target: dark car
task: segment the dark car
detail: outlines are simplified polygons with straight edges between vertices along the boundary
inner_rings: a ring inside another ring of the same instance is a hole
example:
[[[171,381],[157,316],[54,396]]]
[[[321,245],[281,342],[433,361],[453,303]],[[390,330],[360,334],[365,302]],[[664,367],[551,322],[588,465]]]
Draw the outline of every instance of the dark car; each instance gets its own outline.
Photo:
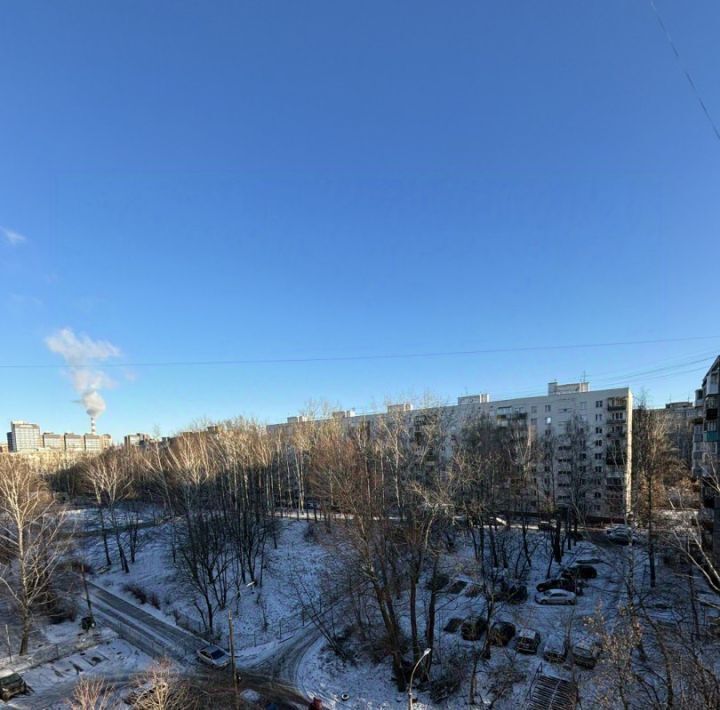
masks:
[[[552,531],[554,528],[553,522],[545,520],[542,520],[538,522],[538,530],[541,531]]]
[[[489,639],[491,643],[495,645],[506,646],[515,635],[516,631],[514,624],[504,621],[497,621],[491,627],[489,633]]]
[[[505,597],[508,602],[513,603],[519,603],[525,601],[528,597],[527,586],[520,584],[508,585]]]
[[[527,587],[524,585],[517,583],[509,583],[503,580],[497,585],[493,595],[493,597],[496,602],[505,601],[512,603],[519,603],[526,600],[528,596]]]
[[[540,634],[535,630],[526,628],[522,628],[518,633],[516,644],[516,647],[519,652],[530,654],[536,653],[540,643]]]
[[[561,573],[561,576],[570,576],[577,577],[584,580],[596,578],[598,573],[596,568],[589,564],[574,564]]]
[[[485,630],[487,625],[484,619],[477,617],[472,617],[463,622],[461,626],[461,635],[464,640],[469,641],[477,641]]]
[[[0,697],[4,702],[8,702],[14,696],[27,692],[27,685],[21,676],[16,672],[9,670],[0,671]]]

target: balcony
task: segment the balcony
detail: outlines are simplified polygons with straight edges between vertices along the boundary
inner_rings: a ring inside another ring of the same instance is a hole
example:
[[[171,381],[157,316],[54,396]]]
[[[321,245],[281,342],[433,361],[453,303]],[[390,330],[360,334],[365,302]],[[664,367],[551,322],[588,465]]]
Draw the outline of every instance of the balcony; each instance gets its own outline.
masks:
[[[626,455],[624,450],[613,450],[607,452],[605,460],[606,465],[615,466],[624,466],[626,463]]]
[[[607,402],[607,411],[625,411],[627,407],[627,400],[623,399],[614,398],[610,398]]]
[[[707,442],[718,442],[720,439],[718,435],[718,431],[707,431],[706,433],[705,431],[705,436],[704,440]]]

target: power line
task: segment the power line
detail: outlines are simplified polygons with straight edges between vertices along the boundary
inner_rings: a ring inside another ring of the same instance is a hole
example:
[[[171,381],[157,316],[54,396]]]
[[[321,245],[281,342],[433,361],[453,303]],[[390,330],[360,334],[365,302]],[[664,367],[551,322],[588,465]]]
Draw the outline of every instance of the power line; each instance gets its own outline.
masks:
[[[102,368],[142,368],[223,366],[242,365],[265,365],[342,362],[416,359],[422,359],[499,354],[605,348],[675,343],[710,340],[720,340],[720,335],[708,335],[677,338],[665,338],[642,340],[612,341],[591,343],[490,348],[465,350],[375,354],[361,355],[305,357],[289,358],[242,358],[207,360],[174,360],[150,362],[102,362]],[[0,365],[0,369],[58,369],[58,364],[6,363]]]
[[[702,97],[689,71],[684,64],[677,47],[659,12],[654,0],[649,0],[651,6],[653,10],[660,27],[664,34],[674,54],[676,60],[680,68],[683,72],[692,90],[718,141],[720,141],[720,131]]]

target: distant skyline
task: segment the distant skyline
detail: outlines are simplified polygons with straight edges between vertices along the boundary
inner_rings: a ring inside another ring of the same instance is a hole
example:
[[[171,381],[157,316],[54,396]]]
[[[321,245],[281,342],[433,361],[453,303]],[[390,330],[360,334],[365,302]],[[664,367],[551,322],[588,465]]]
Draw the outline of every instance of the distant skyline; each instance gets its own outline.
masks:
[[[34,420],[50,431],[87,431],[87,408],[99,407],[98,430],[119,437],[133,431],[172,433],[201,418],[220,419],[241,415],[272,422],[296,413],[312,400],[362,411],[429,392],[442,400],[486,391],[494,398],[544,392],[548,381],[588,381],[598,390],[610,381],[647,391],[654,405],[690,398],[720,348],[707,294],[704,265],[717,260],[720,217],[720,144],[682,72],[688,68],[711,118],[720,116],[720,6],[708,0],[688,4],[655,0],[683,60],[680,67],[649,3],[458,2],[448,6],[426,2],[309,3],[25,2],[0,6],[0,90],[4,103],[0,153],[0,420]],[[113,347],[77,359],[47,342],[64,331]],[[661,340],[674,342],[542,350],[527,348]],[[494,352],[426,357],[377,357],[480,350]],[[244,364],[184,365],[178,363],[230,360]]]

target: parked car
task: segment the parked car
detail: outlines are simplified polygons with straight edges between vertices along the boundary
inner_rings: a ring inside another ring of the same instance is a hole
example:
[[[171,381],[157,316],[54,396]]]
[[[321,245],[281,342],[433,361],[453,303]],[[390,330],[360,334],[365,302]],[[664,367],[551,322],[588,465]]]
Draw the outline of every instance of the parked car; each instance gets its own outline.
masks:
[[[528,591],[526,586],[522,584],[512,584],[507,587],[505,595],[506,600],[511,603],[519,603],[525,601],[528,597]]]
[[[561,589],[552,589],[535,595],[535,600],[538,604],[547,605],[572,605],[576,604],[576,597],[575,593]]]
[[[575,592],[577,585],[575,579],[562,576],[561,577],[545,580],[536,585],[536,590],[539,592],[545,592],[552,589],[562,589],[568,591]]]
[[[550,521],[544,520],[540,520],[538,523],[538,530],[541,531],[552,531],[554,528],[553,523]]]
[[[487,626],[485,620],[479,617],[471,617],[463,622],[461,626],[461,635],[464,640],[469,641],[478,641]]]
[[[618,544],[628,544],[632,541],[634,543],[641,541],[639,535],[629,526],[623,524],[619,524],[608,527],[605,532],[608,538],[611,541]]]
[[[563,663],[567,655],[568,645],[566,636],[563,634],[551,634],[546,641],[543,653],[543,658],[547,661],[555,663]]]
[[[616,529],[608,534],[608,539],[615,544],[627,545],[631,543],[637,544],[640,540],[639,536],[631,530],[627,529]]]
[[[594,668],[601,652],[601,645],[597,639],[590,637],[586,637],[581,639],[573,645],[572,654],[573,663],[586,668]]]
[[[535,654],[539,646],[541,638],[539,633],[533,629],[521,628],[517,635],[516,648],[519,652],[531,654]]]
[[[561,573],[561,577],[566,577],[579,578],[584,580],[597,578],[597,569],[589,564],[584,564],[576,563],[565,569]]]
[[[215,645],[211,644],[199,649],[198,649],[196,653],[199,660],[207,665],[218,669],[226,667],[229,664],[231,659],[229,654],[221,648]]]
[[[502,646],[506,646],[515,635],[516,631],[516,627],[511,622],[503,621],[499,621],[492,624],[489,633],[489,639],[491,644]]]
[[[8,702],[14,696],[25,693],[28,689],[26,684],[22,677],[17,673],[11,670],[4,670],[0,672],[0,697],[4,702]]]
[[[493,597],[496,602],[503,601],[507,601],[513,603],[519,603],[526,600],[528,595],[527,588],[524,584],[509,582],[502,580],[495,587],[493,593]]]

